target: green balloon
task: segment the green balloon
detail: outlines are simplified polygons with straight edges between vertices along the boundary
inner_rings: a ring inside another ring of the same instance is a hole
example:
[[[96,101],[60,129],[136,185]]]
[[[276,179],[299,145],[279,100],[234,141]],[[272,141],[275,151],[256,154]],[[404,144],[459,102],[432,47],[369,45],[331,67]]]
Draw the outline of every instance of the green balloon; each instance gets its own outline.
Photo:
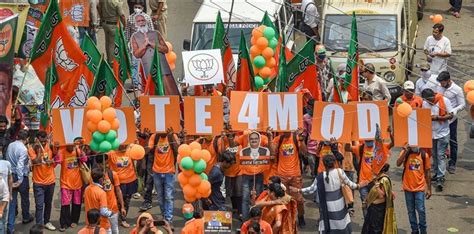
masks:
[[[272,40],[273,39],[275,35],[275,31],[274,29],[270,27],[266,27],[263,32],[264,36],[269,40]]]
[[[278,44],[278,40],[276,38],[272,38],[274,39],[269,40],[269,47],[273,49],[274,49],[276,48]]]
[[[91,149],[91,150],[95,151],[99,151],[99,144],[94,140],[92,140],[89,145]]]
[[[114,150],[118,149],[119,145],[120,147],[120,143],[118,139],[119,138],[115,138],[113,142],[111,143],[112,147],[112,150]]]
[[[193,212],[189,212],[191,213],[183,213],[183,215],[186,219],[190,219],[193,218],[194,215]]]
[[[194,165],[193,168],[195,172],[195,173],[199,174],[203,172],[206,168],[206,162],[202,159],[201,159],[197,161],[194,161]]]
[[[112,144],[110,142],[106,141],[102,141],[99,145],[99,151],[104,153],[109,152],[112,148]]]
[[[93,140],[97,142],[101,142],[104,141],[105,135],[98,131],[95,131],[92,135]]]
[[[181,162],[181,167],[186,170],[192,169],[194,165],[194,163],[191,157],[184,157],[183,159],[182,157],[180,164]]]
[[[201,173],[200,176],[202,180],[208,180],[208,177],[205,173]]]
[[[402,104],[403,102],[404,101],[400,98],[397,98],[397,102],[398,104]]]
[[[264,79],[263,80],[265,85],[269,83],[270,83],[271,79],[270,78],[266,78]]]
[[[255,82],[255,88],[259,89],[263,87],[264,83],[264,82],[263,78],[259,76],[255,76],[254,80]]]
[[[105,139],[110,142],[114,142],[114,141],[117,137],[117,132],[114,130],[109,130],[105,135]]]
[[[261,68],[265,66],[266,62],[266,61],[264,57],[259,55],[260,56],[256,56],[253,61],[254,63],[257,68]]]

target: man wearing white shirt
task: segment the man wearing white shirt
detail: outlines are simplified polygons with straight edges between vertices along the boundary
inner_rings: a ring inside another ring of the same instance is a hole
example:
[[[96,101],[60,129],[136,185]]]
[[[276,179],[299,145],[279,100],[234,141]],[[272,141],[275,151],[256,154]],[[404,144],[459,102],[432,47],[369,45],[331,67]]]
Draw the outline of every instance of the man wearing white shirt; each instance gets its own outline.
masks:
[[[422,93],[422,97],[425,101],[423,103],[423,108],[427,108],[431,110],[432,126],[432,143],[433,141],[432,149],[433,167],[435,171],[435,174],[432,180],[437,181],[436,190],[440,192],[443,190],[446,170],[446,150],[449,144],[449,135],[450,133],[449,122],[453,117],[453,109],[451,103],[448,98],[442,96],[441,94],[437,93],[430,89],[425,89]]]
[[[415,93],[417,96],[421,96],[421,92],[425,89],[430,88],[428,89],[436,90],[439,85],[438,81],[436,80],[437,76],[437,75],[431,73],[430,69],[430,65],[427,63],[425,63],[420,65],[420,72],[421,78],[416,81],[415,88]]]
[[[446,71],[442,71],[437,78],[437,81],[441,84],[438,88],[437,92],[441,94],[448,99],[451,103],[453,109],[452,113],[454,118],[449,121],[450,135],[450,157],[447,171],[451,174],[455,173],[456,166],[458,145],[457,144],[457,123],[458,121],[456,116],[458,112],[462,111],[465,107],[465,99],[463,93],[463,89],[456,84],[450,79],[450,74]]]
[[[302,30],[304,34],[305,33],[307,41],[312,39],[313,38],[313,36],[316,41],[320,41],[319,28],[319,21],[320,23],[319,15],[314,0],[303,0],[301,4],[301,12],[303,16],[303,20],[301,23],[300,30]]]
[[[431,70],[432,74],[438,74],[443,71],[447,71],[447,58],[451,56],[452,50],[451,52],[451,47],[450,40],[446,37],[442,35],[444,30],[444,25],[437,23],[433,27],[432,35],[427,38],[424,45],[424,52],[426,56],[427,60],[431,66]]]

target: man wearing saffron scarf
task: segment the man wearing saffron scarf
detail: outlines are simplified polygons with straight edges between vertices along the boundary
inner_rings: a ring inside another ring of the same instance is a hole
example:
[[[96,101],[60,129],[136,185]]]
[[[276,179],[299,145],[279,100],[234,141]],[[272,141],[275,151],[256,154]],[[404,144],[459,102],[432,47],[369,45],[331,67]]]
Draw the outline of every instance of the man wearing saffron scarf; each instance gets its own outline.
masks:
[[[432,148],[433,166],[435,170],[435,174],[433,177],[432,181],[436,181],[436,190],[439,192],[443,190],[446,170],[446,150],[449,144],[449,134],[450,136],[449,120],[453,118],[453,109],[450,101],[446,98],[430,89],[426,89],[422,91],[422,97],[425,101],[423,103],[423,108],[427,108],[431,109],[432,125],[432,138],[433,144]]]

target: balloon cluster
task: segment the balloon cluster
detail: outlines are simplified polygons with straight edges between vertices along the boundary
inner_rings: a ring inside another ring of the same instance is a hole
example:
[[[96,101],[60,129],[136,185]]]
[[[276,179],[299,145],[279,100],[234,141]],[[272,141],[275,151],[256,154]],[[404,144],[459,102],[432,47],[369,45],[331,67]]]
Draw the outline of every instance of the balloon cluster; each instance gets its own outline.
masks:
[[[261,89],[264,85],[269,83],[271,78],[275,76],[277,72],[276,67],[275,50],[278,44],[278,39],[277,39],[275,30],[271,27],[268,27],[264,25],[258,27],[253,29],[252,33],[251,42],[250,55],[252,62],[255,75],[255,89]]]
[[[165,42],[168,48],[168,53],[165,54],[165,56],[170,67],[170,68],[172,71],[175,70],[175,62],[177,58],[177,56],[175,52],[173,51],[173,47],[171,43],[167,41]]]
[[[92,134],[92,140],[90,143],[90,148],[94,151],[96,151],[104,153],[119,148],[120,143],[117,137],[117,131],[119,127],[119,121],[116,117],[116,110],[112,107],[112,101],[108,96],[104,96],[99,99],[93,95],[92,97],[88,98],[86,108],[87,128]]]
[[[468,80],[464,85],[464,90],[466,93],[466,98],[468,102],[470,105],[474,105],[474,80]]]
[[[443,16],[439,14],[435,14],[437,15],[430,15],[430,17],[431,21],[435,24],[441,23],[443,19]]]
[[[178,175],[178,181],[183,191],[184,197],[187,202],[193,202],[197,200],[197,199],[206,198],[211,194],[211,185],[206,174],[204,172],[205,168],[206,170],[207,163],[211,158],[211,154],[206,150],[202,150],[200,144],[196,142],[192,142],[191,144],[183,144],[179,146],[178,151],[178,158],[179,166],[182,171]]]
[[[411,105],[406,102],[404,102],[400,97],[399,99],[398,97],[397,102],[399,105],[397,107],[397,111],[398,115],[405,118],[406,117],[410,116],[413,110],[411,106]]]

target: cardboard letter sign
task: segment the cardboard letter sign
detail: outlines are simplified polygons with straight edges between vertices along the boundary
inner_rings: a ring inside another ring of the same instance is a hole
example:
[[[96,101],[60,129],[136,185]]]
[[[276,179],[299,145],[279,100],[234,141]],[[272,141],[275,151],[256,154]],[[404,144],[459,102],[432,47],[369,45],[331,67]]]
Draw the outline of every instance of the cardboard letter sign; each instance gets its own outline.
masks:
[[[303,117],[302,110],[302,98],[301,94],[297,93],[264,93],[264,106],[267,106],[268,113],[267,116],[268,126],[272,128],[275,131],[291,131],[296,130],[300,127],[302,127],[302,121]]]
[[[431,109],[414,109],[410,115],[410,116],[404,118],[398,115],[397,111],[393,111],[394,128],[395,146],[403,146],[407,143],[411,146],[415,146],[425,148],[432,148],[432,134],[431,113]]]
[[[378,124],[380,128],[383,140],[390,137],[387,131],[389,124],[388,103],[385,101],[373,101],[371,102],[356,102],[351,104],[356,106],[357,110],[357,114],[354,119],[353,126],[353,140],[369,140],[375,138],[376,130],[376,125]]]
[[[350,143],[351,139],[351,134],[354,114],[356,109],[354,105],[347,105],[335,103],[315,102],[314,106],[313,115],[313,126],[311,135],[311,139],[319,140],[328,141],[332,138],[336,138],[338,142],[346,143]]]
[[[184,127],[189,135],[217,135],[221,133],[223,129],[223,98],[218,96],[208,96],[206,97],[184,97]]]
[[[139,96],[140,103],[141,123],[141,128],[143,131],[146,127],[153,133],[165,133],[167,128],[172,127],[175,132],[179,131],[181,129],[180,122],[180,113],[179,96]]]
[[[82,136],[88,143],[91,139],[91,134],[87,129],[86,124],[87,120],[85,116],[85,108],[64,108],[58,109],[56,108],[52,110],[53,138],[53,142],[59,142],[60,145],[72,144],[75,137]],[[116,115],[120,123],[120,126],[117,132],[117,136],[121,144],[126,144],[133,143],[136,138],[134,113],[132,107],[121,107],[116,109]]]
[[[264,119],[264,111],[263,98],[261,93],[256,92],[252,92],[232,91],[231,93],[230,108],[231,106],[230,115],[230,123],[233,129],[241,131],[249,129],[256,130],[264,131],[266,127]]]

